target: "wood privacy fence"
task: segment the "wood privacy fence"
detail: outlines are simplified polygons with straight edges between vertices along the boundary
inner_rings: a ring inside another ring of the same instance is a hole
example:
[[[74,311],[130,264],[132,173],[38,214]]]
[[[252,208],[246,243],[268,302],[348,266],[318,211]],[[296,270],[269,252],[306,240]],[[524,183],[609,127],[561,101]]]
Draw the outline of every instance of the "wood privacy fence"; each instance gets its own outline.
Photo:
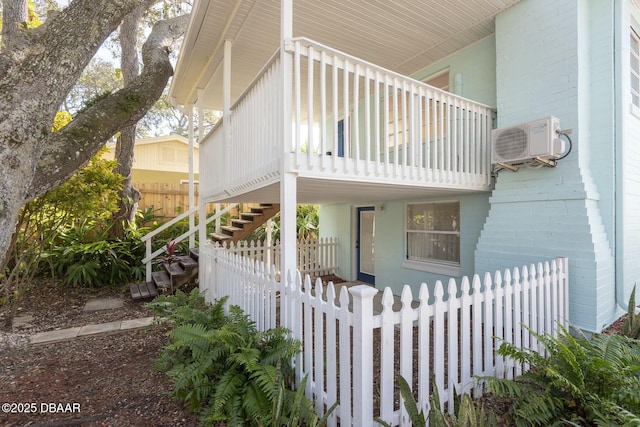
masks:
[[[557,325],[567,326],[568,260],[563,258],[472,278],[464,277],[459,283],[452,279],[445,284],[438,280],[433,287],[422,283],[416,301],[408,285],[399,297],[403,307],[398,311],[392,310],[395,298],[387,287],[380,296],[375,288],[365,285],[341,288],[338,295],[332,282],[325,285],[318,279],[313,284],[309,275],[287,273],[286,280],[277,281],[276,268],[208,244],[200,249],[201,286],[209,301],[228,295],[228,304],[239,305],[256,323],[260,329],[275,328],[279,314],[279,324],[292,330],[293,335],[302,342],[303,350],[295,359],[297,381],[307,375],[306,395],[313,399],[320,413],[335,402],[340,403],[330,417],[328,425],[372,426],[376,415],[392,425],[411,426],[397,387],[397,379],[400,374],[410,383],[421,407],[427,408],[433,378],[442,398],[443,409],[453,410],[454,393],[467,392],[480,397],[483,388],[473,380],[475,375],[512,378],[528,368],[505,359],[494,353],[502,341],[543,352],[544,348],[529,331],[557,336]],[[374,298],[379,306],[374,312]]]
[[[167,218],[173,218],[190,209],[189,202],[189,184],[146,182],[137,182],[133,185],[140,191],[141,197],[139,203],[138,209],[144,211],[149,208],[153,209],[157,215]],[[207,214],[211,214],[215,212],[215,204],[207,204]],[[198,186],[196,183],[195,188],[195,207],[198,203]]]

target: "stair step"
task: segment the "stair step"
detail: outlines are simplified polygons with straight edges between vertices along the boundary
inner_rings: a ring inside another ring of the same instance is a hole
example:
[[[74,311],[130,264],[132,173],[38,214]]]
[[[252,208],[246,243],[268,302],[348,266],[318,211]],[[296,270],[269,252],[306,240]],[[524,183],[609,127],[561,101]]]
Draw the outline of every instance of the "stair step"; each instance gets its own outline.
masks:
[[[243,229],[238,227],[230,226],[220,226],[221,230],[228,232],[232,234],[235,232],[242,231]]]
[[[215,233],[215,232],[210,234],[210,238],[215,241],[224,241],[232,238],[230,235],[217,233]]]
[[[190,257],[196,261],[197,263],[199,260],[199,248],[197,247],[190,249]]]
[[[242,227],[247,224],[251,224],[253,221],[237,218],[231,219],[232,225],[240,227]]]
[[[167,271],[157,271],[152,273],[152,280],[155,284],[157,288],[168,289],[170,289],[172,284],[171,283],[171,279]]]
[[[179,263],[180,262],[172,262],[174,263],[167,264],[163,264],[165,269],[172,278],[177,277],[183,276],[187,273],[185,271]]]
[[[158,296],[158,290],[154,282],[145,282],[140,283],[135,283],[130,285],[130,290],[133,300],[144,300],[151,299]]]
[[[191,269],[198,267],[198,262],[195,260],[190,256],[180,256],[176,258],[178,262],[181,267],[186,270]]]
[[[243,219],[253,220],[255,218],[262,216],[262,214],[260,213],[248,212],[244,212],[240,214],[240,217]]]

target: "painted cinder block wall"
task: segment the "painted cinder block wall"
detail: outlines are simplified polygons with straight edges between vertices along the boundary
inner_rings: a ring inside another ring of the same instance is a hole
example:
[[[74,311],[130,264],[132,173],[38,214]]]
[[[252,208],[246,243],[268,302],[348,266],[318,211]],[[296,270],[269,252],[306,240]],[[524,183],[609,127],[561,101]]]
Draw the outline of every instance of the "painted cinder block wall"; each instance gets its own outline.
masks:
[[[615,132],[612,114],[612,66],[613,8],[605,2],[581,0],[524,0],[496,18],[496,53],[498,127],[504,127],[551,115],[560,118],[562,129],[572,129],[573,148],[571,154],[554,168],[531,169],[523,168],[515,173],[505,170],[499,173],[490,201],[491,207],[476,250],[476,271],[483,272],[559,256],[568,256],[570,263],[570,322],[584,330],[597,332],[617,318],[619,311],[616,302],[613,236],[615,211],[612,200],[615,185],[613,145]]]
[[[621,112],[616,115],[616,127],[619,137],[616,153],[618,175],[616,193],[618,227],[616,231],[618,271],[617,280],[625,285],[618,289],[619,302],[627,302],[634,285],[640,285],[640,109],[632,104],[628,75],[630,56],[630,41],[629,32],[631,28],[640,35],[640,10],[637,2],[629,0],[616,0],[615,21],[620,23],[617,30],[616,54],[618,71],[616,75],[618,78],[616,87],[617,101],[617,110]]]

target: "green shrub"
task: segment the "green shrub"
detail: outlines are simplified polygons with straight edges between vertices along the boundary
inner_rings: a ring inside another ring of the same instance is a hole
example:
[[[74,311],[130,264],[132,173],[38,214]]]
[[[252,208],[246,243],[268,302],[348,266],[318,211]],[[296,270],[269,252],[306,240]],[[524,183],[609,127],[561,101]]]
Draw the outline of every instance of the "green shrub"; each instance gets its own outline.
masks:
[[[290,361],[300,350],[300,342],[289,337],[289,331],[283,328],[276,328],[261,332],[257,330],[254,323],[236,306],[230,307],[226,317],[223,309],[225,300],[221,300],[210,306],[205,305],[204,300],[194,289],[189,296],[179,291],[173,296],[159,297],[147,305],[157,316],[171,320],[175,328],[170,333],[170,342],[162,351],[155,365],[173,381],[173,395],[186,403],[192,411],[200,413],[203,425],[215,425],[219,422],[224,422],[229,426],[254,425],[316,425],[318,421],[312,402],[299,391],[293,391],[294,376]]]
[[[145,272],[141,261],[144,256],[144,246],[140,240],[139,234],[135,229],[127,230],[124,239],[108,239],[108,229],[102,229],[93,222],[86,221],[76,226],[61,230],[49,250],[43,252],[42,259],[47,260],[52,277],[60,278],[65,285],[93,287],[125,283],[144,278]]]
[[[595,335],[590,339],[574,337],[563,327],[558,338],[547,335],[531,334],[543,344],[550,356],[546,358],[532,350],[518,348],[508,343],[502,343],[498,351],[500,355],[514,359],[518,363],[528,363],[531,369],[515,380],[505,380],[484,376],[491,391],[496,394],[513,398],[512,414],[518,426],[577,425],[603,425],[640,426],[640,341],[620,335]]]

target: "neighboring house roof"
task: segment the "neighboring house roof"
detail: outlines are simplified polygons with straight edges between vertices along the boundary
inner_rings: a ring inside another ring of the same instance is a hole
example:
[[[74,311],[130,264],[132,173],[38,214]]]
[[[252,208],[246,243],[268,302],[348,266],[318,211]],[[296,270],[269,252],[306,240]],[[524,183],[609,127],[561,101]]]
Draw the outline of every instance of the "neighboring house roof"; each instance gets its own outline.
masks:
[[[519,2],[519,0],[476,0],[472,2],[465,0],[414,2],[348,2],[305,0],[295,0],[293,7],[293,36],[303,36],[405,75],[412,75],[424,67],[492,34],[494,30],[494,19],[497,14]],[[280,1],[232,0],[199,0],[194,6],[189,27],[171,85],[170,96],[176,104],[184,105],[195,102],[200,91],[199,107],[222,110],[222,62],[225,39],[233,42],[233,57],[242,59],[232,64],[232,80],[231,97],[234,101],[280,45]]]

